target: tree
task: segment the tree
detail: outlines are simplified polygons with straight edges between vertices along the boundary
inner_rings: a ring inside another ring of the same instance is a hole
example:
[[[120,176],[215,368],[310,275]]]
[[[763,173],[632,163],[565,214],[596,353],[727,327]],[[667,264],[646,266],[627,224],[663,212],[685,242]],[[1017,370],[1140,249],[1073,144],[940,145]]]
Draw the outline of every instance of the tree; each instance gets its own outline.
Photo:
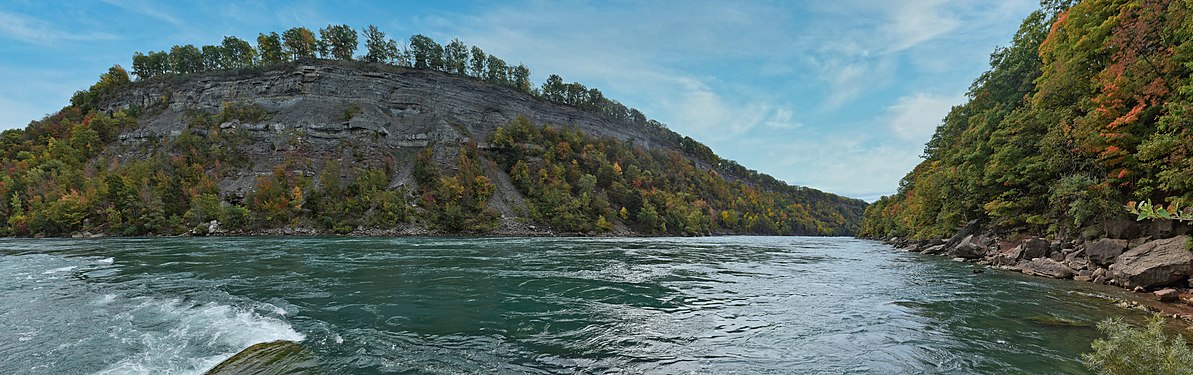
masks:
[[[551,74],[543,84],[541,90],[541,95],[548,100],[554,102],[564,102],[564,97],[565,85],[561,77],[555,74]],[[643,116],[643,123],[645,120]],[[637,111],[633,110],[632,113]]]
[[[154,68],[152,65],[150,57],[137,51],[133,56],[132,63],[133,74],[137,76],[138,80],[142,80],[151,78],[157,75]]]
[[[116,90],[116,88],[122,87],[128,85],[131,80],[129,80],[129,72],[117,64],[107,69],[107,73],[99,74],[99,81],[91,86],[91,91],[98,94],[102,94],[109,93]]]
[[[275,31],[268,34],[261,33],[257,36],[257,43],[262,65],[278,64],[289,60],[283,52],[282,44],[280,36]]]
[[[224,52],[221,46],[206,45],[202,47],[201,51],[202,53],[202,70],[208,71],[215,70],[222,70],[227,68],[224,64]]]
[[[170,51],[169,56],[169,67],[172,72],[180,74],[187,74],[197,72],[201,70],[203,57],[202,52],[196,47],[190,44],[183,46],[173,46]]]
[[[489,55],[486,65],[487,65],[487,73],[484,79],[490,82],[504,84],[508,84],[509,81],[508,76],[508,69],[505,61],[493,55]]]
[[[521,64],[511,70],[514,86],[521,91],[529,93],[531,92],[530,71],[525,65]]]
[[[254,65],[256,58],[256,52],[250,43],[233,36],[225,36],[222,42],[223,57],[222,64],[225,69],[237,69],[250,67]]]
[[[362,57],[362,60],[373,63],[390,62],[396,58],[399,52],[396,42],[391,39],[387,39],[385,33],[381,31],[374,25],[369,25],[361,32],[365,37],[366,51],[366,55]]]
[[[463,42],[458,39],[453,39],[444,49],[444,67],[447,72],[462,75],[467,74],[467,62],[469,53],[468,48]]]
[[[410,46],[413,57],[414,67],[422,69],[430,69],[443,71],[443,47],[430,38],[418,33],[410,38]]]
[[[304,27],[296,27],[283,32],[282,37],[284,50],[291,60],[295,60],[315,58],[318,50],[318,40],[312,31]]]
[[[331,57],[341,60],[352,60],[355,51],[358,45],[357,32],[348,25],[330,25],[320,30],[321,45]]]
[[[484,76],[486,70],[485,68],[485,64],[487,60],[487,55],[481,48],[474,46],[471,49],[470,70],[473,77],[480,78]]]

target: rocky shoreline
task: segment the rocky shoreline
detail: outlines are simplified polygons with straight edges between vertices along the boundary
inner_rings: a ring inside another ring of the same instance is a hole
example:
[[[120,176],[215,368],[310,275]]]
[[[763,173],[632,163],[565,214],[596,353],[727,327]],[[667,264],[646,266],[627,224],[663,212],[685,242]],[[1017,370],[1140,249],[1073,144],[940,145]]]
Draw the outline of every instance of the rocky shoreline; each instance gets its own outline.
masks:
[[[1152,293],[1154,297],[1134,302],[1134,306],[1193,322],[1193,294],[1190,290],[1193,273],[1193,242],[1190,238],[1193,227],[1168,220],[1158,220],[1147,225],[1128,222],[1119,222],[1108,226],[1104,236],[1091,239],[1062,240],[1027,236],[1004,238],[984,228],[976,222],[971,222],[948,239],[915,240],[896,238],[889,238],[882,241],[904,251],[947,257],[960,261],[1020,272],[1029,275],[1115,286],[1139,293]]]

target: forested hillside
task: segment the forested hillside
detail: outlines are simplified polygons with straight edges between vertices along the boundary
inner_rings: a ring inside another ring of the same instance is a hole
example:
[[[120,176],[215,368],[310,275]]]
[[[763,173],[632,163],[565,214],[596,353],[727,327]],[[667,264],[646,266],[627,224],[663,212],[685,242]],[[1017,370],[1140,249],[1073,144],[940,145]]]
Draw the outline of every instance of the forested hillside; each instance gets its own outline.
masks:
[[[902,180],[897,194],[881,199],[866,210],[861,236],[931,238],[947,237],[972,219],[1003,233],[1027,233],[1065,237],[1095,234],[1099,223],[1125,214],[1124,205],[1133,200],[1187,206],[1193,196],[1193,111],[1193,3],[1180,0],[1091,0],[1076,2],[1050,0],[1024,21],[1009,46],[991,54],[991,68],[971,84],[967,103],[953,108],[924,149],[924,161]]]
[[[317,33],[302,27],[257,36],[257,45],[229,36],[221,44],[198,47],[187,45],[132,56],[132,74],[115,65],[91,88],[76,93],[69,106],[24,128],[0,133],[0,236],[57,236],[77,234],[158,235],[222,233],[383,234],[485,233],[534,235],[581,234],[701,235],[734,233],[769,234],[849,235],[858,229],[865,202],[788,184],[716,156],[708,147],[602,95],[601,91],[551,75],[541,87],[530,87],[530,71],[455,40],[444,46],[420,34],[400,45],[372,26],[362,30],[366,53],[356,56],[358,33],[346,25],[330,25]]]

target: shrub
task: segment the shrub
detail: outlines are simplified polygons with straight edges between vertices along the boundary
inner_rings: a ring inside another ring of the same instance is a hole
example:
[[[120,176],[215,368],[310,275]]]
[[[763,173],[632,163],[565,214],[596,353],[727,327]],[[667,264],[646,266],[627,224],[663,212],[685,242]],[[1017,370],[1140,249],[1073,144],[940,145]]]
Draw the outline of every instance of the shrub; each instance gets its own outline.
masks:
[[[1158,314],[1147,321],[1146,327],[1137,328],[1125,323],[1121,318],[1112,318],[1099,323],[1097,328],[1108,337],[1095,340],[1092,345],[1093,352],[1083,355],[1084,363],[1097,374],[1111,375],[1124,374],[1193,374],[1193,352],[1180,334],[1170,339],[1163,331],[1164,319]]]

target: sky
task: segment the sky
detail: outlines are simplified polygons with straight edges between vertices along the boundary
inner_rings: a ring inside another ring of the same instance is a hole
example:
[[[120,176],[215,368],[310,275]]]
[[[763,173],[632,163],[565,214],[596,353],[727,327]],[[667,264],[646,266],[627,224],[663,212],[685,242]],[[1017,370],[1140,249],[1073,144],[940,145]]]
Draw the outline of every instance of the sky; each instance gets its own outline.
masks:
[[[963,104],[970,83],[989,67],[989,55],[998,47],[1007,45],[1023,19],[1038,7],[1036,0],[990,0],[676,1],[526,1],[480,2],[306,1],[169,1],[125,0],[81,1],[5,0],[0,7],[0,129],[20,128],[65,106],[74,92],[91,86],[113,63],[128,67],[134,51],[167,50],[173,45],[217,44],[227,35],[255,42],[256,34],[302,26],[315,30],[330,24],[347,24],[359,29],[372,24],[400,42],[420,32],[444,44],[456,37],[514,64],[523,63],[532,70],[532,83],[541,84],[550,73],[589,86],[711,147],[717,154],[787,182],[870,201],[895,192],[899,180],[919,162],[923,146],[952,106]]]

